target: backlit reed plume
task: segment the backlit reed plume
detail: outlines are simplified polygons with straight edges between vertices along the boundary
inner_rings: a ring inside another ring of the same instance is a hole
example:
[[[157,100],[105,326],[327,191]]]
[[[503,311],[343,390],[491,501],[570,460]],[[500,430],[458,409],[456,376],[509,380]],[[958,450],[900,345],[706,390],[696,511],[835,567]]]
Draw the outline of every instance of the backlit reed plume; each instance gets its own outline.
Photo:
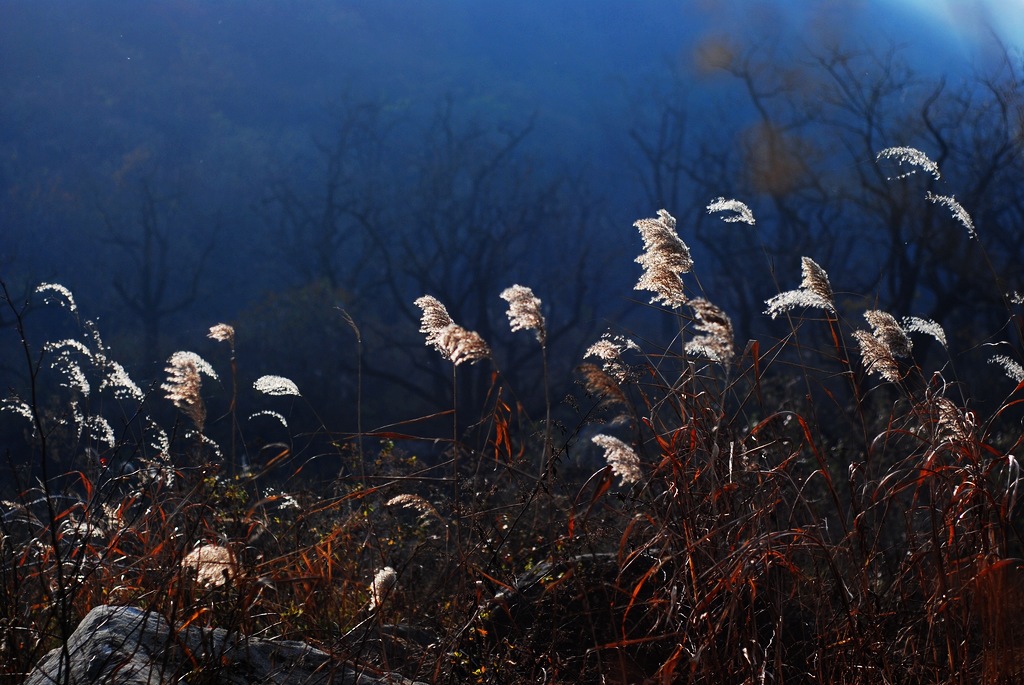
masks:
[[[953,196],[938,195],[930,192],[925,193],[925,198],[932,203],[945,205],[950,211],[953,217],[967,229],[969,238],[973,239],[978,237],[971,216]]]
[[[938,181],[941,177],[937,164],[924,153],[916,148],[898,146],[884,149],[877,154],[876,161],[883,159],[893,159],[901,166],[905,164],[919,168],[911,169],[888,180],[895,180],[902,179],[914,174],[920,169],[929,173]]]
[[[71,345],[89,360],[92,369],[99,373],[100,377],[98,387],[99,392],[110,389],[115,398],[122,400],[131,400],[140,401],[144,400],[144,394],[140,387],[132,380],[123,366],[109,357],[106,353],[110,350],[104,343],[98,329],[93,321],[88,320],[83,323],[87,337],[91,342],[91,349],[78,341],[66,340],[55,344],[59,346]]]
[[[872,332],[862,330],[854,331],[853,336],[857,340],[864,365],[868,372],[877,374],[886,381],[895,382],[900,381],[899,367],[895,358],[910,356],[912,344],[906,332],[890,314],[877,310],[866,311],[864,317],[872,327]]]
[[[34,415],[31,407],[28,403],[16,396],[11,395],[0,399],[0,412],[7,411],[20,416],[34,424]]]
[[[1008,377],[1018,383],[1024,382],[1024,367],[1020,363],[1005,355],[995,355],[989,359],[988,362],[1000,366]]]
[[[70,290],[64,286],[56,283],[43,283],[36,287],[35,292],[44,295],[44,299],[47,303],[51,303],[55,302],[61,306],[66,308],[73,313],[78,313],[77,305]],[[50,298],[49,293],[57,294],[60,298]]]
[[[782,292],[765,301],[768,306],[765,312],[774,319],[780,314],[799,307],[823,309],[831,313],[835,313],[834,297],[828,276],[824,269],[809,257],[802,257],[801,266],[803,279],[798,289]]]
[[[864,313],[864,317],[872,327],[873,335],[886,346],[892,355],[896,357],[909,357],[912,351],[912,342],[906,332],[893,316],[886,312],[878,310],[869,310]]]
[[[92,365],[92,353],[87,346],[75,339],[66,339],[55,342],[47,342],[43,348],[44,352],[53,355],[51,367],[57,369],[66,379],[61,383],[62,387],[78,392],[85,397],[89,397],[91,390],[91,386],[79,361]]]
[[[967,414],[946,397],[938,396],[931,401],[935,422],[936,439],[941,442],[946,441],[958,443],[970,440],[973,434],[973,423]]]
[[[281,376],[273,375],[265,375],[254,381],[254,389],[264,394],[274,396],[302,396],[297,386],[292,380]]]
[[[160,387],[166,394],[166,398],[172,401],[176,407],[192,420],[197,430],[201,433],[205,422],[206,414],[205,405],[201,396],[201,373],[205,373],[216,380],[216,374],[207,362],[193,352],[178,351],[169,358],[165,371],[168,375],[167,381]]]
[[[209,329],[208,338],[221,342],[227,342],[234,354],[235,346],[235,331],[233,327],[227,324],[220,323],[213,326]]]
[[[919,333],[931,336],[944,347],[948,347],[946,335],[944,330],[941,325],[932,320],[918,317],[904,317],[901,322],[903,329],[909,333]]]
[[[391,566],[385,566],[376,573],[370,587],[370,595],[369,610],[372,611],[379,608],[392,592],[397,582],[397,573]]]
[[[186,556],[182,562],[183,567],[190,570],[196,574],[196,580],[199,585],[206,587],[221,587],[237,575],[237,567],[232,553],[225,547],[217,545],[204,545],[195,549]]]
[[[140,387],[132,380],[124,367],[118,362],[108,359],[106,362],[107,372],[100,384],[99,388],[100,392],[107,388],[111,388],[116,398],[121,399],[132,399],[140,401],[144,398],[144,394]]]
[[[720,197],[710,203],[706,208],[709,214],[717,212],[732,212],[730,214],[720,217],[723,221],[731,223],[736,222],[742,222],[753,226],[756,222],[752,212],[746,204],[737,200]]]
[[[252,413],[248,418],[250,421],[263,416],[273,419],[279,423],[285,428],[288,428],[288,423],[286,418],[278,412],[270,410],[263,410]]]
[[[863,363],[869,373],[876,373],[885,380],[897,383],[900,379],[898,365],[889,349],[869,332],[862,330],[857,330],[852,333],[858,343]]]
[[[192,362],[199,373],[206,376],[212,380],[219,380],[219,376],[214,369],[206,360],[196,353],[189,351],[179,351],[172,354],[168,362],[171,366],[178,360],[188,360]]]
[[[644,271],[634,289],[654,292],[651,303],[661,302],[672,308],[677,308],[687,303],[680,275],[691,272],[693,263],[688,246],[678,236],[675,229],[676,221],[665,209],[658,210],[658,217],[638,220],[633,224],[640,232],[644,245],[644,253],[634,260],[643,267]]]
[[[438,342],[438,334],[454,323],[443,303],[431,296],[425,295],[415,300],[414,304],[422,309],[420,332],[426,334],[426,344],[440,350]]]
[[[685,345],[686,353],[703,356],[723,364],[728,364],[733,358],[735,353],[733,327],[731,321],[722,309],[702,297],[689,301],[689,307],[694,311],[694,329],[704,334],[695,337]]]
[[[544,318],[541,312],[542,301],[535,296],[532,290],[528,287],[516,284],[504,290],[499,296],[510,304],[507,313],[512,331],[525,330],[533,330],[541,345],[546,345],[547,337]]]
[[[99,441],[111,448],[116,447],[116,437],[113,428],[105,418],[99,415],[90,415],[83,417],[80,424],[82,429],[88,430]]]
[[[424,498],[414,494],[404,493],[393,497],[385,503],[385,507],[400,507],[412,510],[418,512],[423,519],[429,516],[442,520],[441,516],[434,505]]]
[[[642,476],[639,459],[635,451],[628,445],[615,437],[603,434],[597,434],[592,437],[592,442],[602,448],[605,452],[605,459],[612,469],[613,474],[621,478],[624,484],[630,484],[638,482]]]
[[[453,322],[443,304],[432,296],[423,296],[414,301],[416,305],[422,309],[421,326],[420,331],[426,335],[426,344],[438,350],[444,358],[451,361],[457,366],[464,362],[472,363],[491,356],[490,348],[480,335],[475,332],[464,329]]]
[[[632,378],[633,374],[631,367],[622,358],[623,353],[629,350],[639,351],[639,346],[633,341],[620,335],[614,335],[605,332],[600,339],[589,347],[584,354],[584,358],[596,358],[602,361],[603,370],[614,378],[617,382],[622,383]]]

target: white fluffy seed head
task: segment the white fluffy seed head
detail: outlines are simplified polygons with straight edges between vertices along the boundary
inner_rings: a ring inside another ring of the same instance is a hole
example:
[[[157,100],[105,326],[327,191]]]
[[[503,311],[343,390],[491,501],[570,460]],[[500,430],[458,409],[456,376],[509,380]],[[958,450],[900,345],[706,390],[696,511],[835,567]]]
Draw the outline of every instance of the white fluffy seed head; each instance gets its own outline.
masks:
[[[371,611],[378,608],[388,599],[397,583],[397,573],[391,566],[385,566],[376,573],[370,587],[370,599],[369,608]]]
[[[922,151],[913,147],[897,146],[884,149],[877,154],[876,161],[884,159],[894,159],[900,167],[905,164],[915,167],[888,180],[895,180],[905,178],[916,173],[919,169],[931,174],[938,181],[941,177],[937,164],[933,161]]]
[[[541,311],[542,301],[535,296],[532,290],[528,287],[516,284],[504,290],[499,296],[510,304],[507,313],[512,331],[525,330],[533,330],[542,346],[546,343],[546,334],[545,321]]]
[[[273,375],[265,375],[254,381],[254,387],[257,391],[267,395],[276,396],[302,396],[297,386],[292,380],[281,376]]]
[[[802,280],[798,289],[783,292],[765,301],[768,306],[764,313],[774,318],[781,314],[796,308],[814,308],[826,310],[831,313],[835,313],[834,297],[828,276],[824,269],[809,257],[802,257],[801,262]]]
[[[466,329],[454,323],[443,304],[432,296],[426,295],[415,300],[414,304],[422,309],[420,332],[426,334],[426,344],[438,350],[444,358],[451,361],[457,366],[465,362],[472,363],[492,356],[488,345],[478,333]]]
[[[658,217],[637,220],[634,225],[640,233],[644,244],[644,253],[634,260],[645,269],[634,289],[654,292],[651,303],[661,302],[672,308],[677,308],[687,303],[681,278],[682,274],[692,271],[693,263],[688,246],[680,239],[675,230],[676,220],[665,209],[658,211]]]
[[[728,199],[720,197],[710,203],[706,208],[709,214],[717,212],[732,212],[720,218],[724,221],[731,223],[736,222],[740,222],[748,224],[752,226],[756,223],[751,209],[744,203],[735,199]]]
[[[592,442],[605,450],[605,459],[612,469],[613,474],[621,478],[624,484],[630,484],[638,482],[642,476],[639,458],[634,450],[627,444],[615,437],[603,434],[597,434],[592,437]]]

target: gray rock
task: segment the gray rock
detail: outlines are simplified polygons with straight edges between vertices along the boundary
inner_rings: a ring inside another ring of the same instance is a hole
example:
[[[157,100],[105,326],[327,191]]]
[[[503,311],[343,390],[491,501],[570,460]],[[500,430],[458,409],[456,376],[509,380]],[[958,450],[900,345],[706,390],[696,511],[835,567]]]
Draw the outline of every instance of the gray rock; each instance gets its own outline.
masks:
[[[26,680],[26,685],[165,685],[184,681],[217,685],[373,685],[380,684],[417,685],[396,674],[375,672],[342,662],[303,642],[250,638],[221,629],[209,629],[192,626],[175,632],[162,616],[132,607],[99,606],[90,611],[70,637],[67,644],[67,660],[58,648],[47,654]]]

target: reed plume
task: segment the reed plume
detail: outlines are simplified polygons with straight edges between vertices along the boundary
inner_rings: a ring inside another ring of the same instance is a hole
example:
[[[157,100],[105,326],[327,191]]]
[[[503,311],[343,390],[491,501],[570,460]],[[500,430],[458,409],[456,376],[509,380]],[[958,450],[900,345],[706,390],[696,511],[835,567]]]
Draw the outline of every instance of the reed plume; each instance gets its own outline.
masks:
[[[858,343],[863,363],[869,373],[876,373],[885,380],[892,382],[898,382],[900,378],[898,365],[887,346],[867,331],[859,330],[852,333]]]
[[[654,292],[651,303],[661,302],[672,308],[677,308],[687,303],[682,282],[681,275],[692,271],[693,263],[688,246],[678,236],[675,229],[676,221],[665,209],[658,211],[657,218],[640,219],[633,224],[640,232],[644,245],[644,253],[634,260],[643,267],[644,271],[634,289]]]
[[[191,419],[198,432],[202,433],[206,417],[206,408],[201,396],[201,372],[216,378],[216,374],[207,362],[194,353],[181,351],[174,353],[169,359],[165,371],[168,375],[167,381],[160,388],[165,391],[167,399],[171,400],[178,409]]]
[[[764,313],[769,315],[774,319],[780,314],[799,307],[823,309],[830,313],[835,313],[834,297],[828,276],[824,269],[809,257],[801,257],[802,281],[798,289],[782,292],[765,301],[768,306]]]
[[[397,582],[397,573],[391,566],[385,566],[376,573],[370,586],[370,595],[369,610],[372,611],[379,608],[392,592]]]
[[[538,340],[542,346],[546,345],[547,335],[544,318],[541,312],[541,300],[535,296],[532,290],[528,287],[516,284],[504,290],[499,296],[510,304],[507,313],[510,323],[510,327],[513,332],[520,330],[533,330]]]
[[[702,297],[689,301],[689,306],[694,312],[694,328],[704,334],[695,337],[685,345],[685,349],[687,353],[706,357],[722,364],[728,364],[733,358],[735,353],[733,327],[730,319],[722,309]]]
[[[75,300],[71,291],[63,285],[55,283],[42,283],[36,287],[35,292],[44,295],[44,300],[48,303],[56,302],[60,306],[65,307],[72,313],[77,314],[78,310]],[[47,293],[53,293],[59,296],[59,298],[52,299]]]
[[[418,495],[407,493],[403,493],[393,497],[385,503],[385,507],[393,507],[397,506],[415,511],[419,513],[421,518],[425,518],[431,516],[439,520],[443,520],[440,514],[434,505],[424,498]]]
[[[61,341],[45,343],[44,352],[55,355],[50,366],[60,371],[65,380],[61,382],[61,386],[79,393],[84,397],[89,397],[92,388],[78,359],[92,365],[92,354],[88,347],[79,341],[72,339],[66,339]]]
[[[539,460],[539,479],[544,477],[551,452],[551,404],[549,388],[549,375],[547,355],[547,334],[544,317],[541,311],[542,302],[529,287],[516,284],[502,291],[500,297],[510,304],[507,313],[512,331],[523,330],[533,330],[541,346],[545,403],[545,416],[544,451]]]
[[[967,229],[969,238],[974,239],[978,237],[971,216],[961,204],[953,196],[937,195],[929,191],[925,193],[925,198],[932,203],[944,205],[949,209],[953,217]]]
[[[909,333],[919,333],[929,335],[941,344],[944,348],[948,347],[946,335],[942,326],[933,320],[916,317],[904,317],[901,322],[903,329]]]
[[[213,326],[209,329],[208,338],[221,342],[228,342],[233,355],[235,348],[235,331],[233,327],[227,324],[220,323]]]
[[[272,375],[265,375],[254,381],[254,389],[264,394],[274,396],[302,396],[296,384],[291,380],[282,376]]]
[[[915,168],[893,177],[888,180],[896,180],[908,177],[914,174],[919,170],[923,170],[933,176],[938,181],[941,177],[937,164],[929,158],[927,154],[915,148],[902,146],[897,146],[884,149],[876,155],[876,161],[884,159],[894,159],[901,167],[904,163]]]
[[[706,208],[709,214],[717,212],[733,212],[720,218],[727,223],[741,222],[752,226],[756,223],[751,209],[744,203],[735,199],[728,199],[720,197],[710,203]]]
[[[854,331],[853,335],[859,346],[863,363],[869,373],[876,373],[885,380],[897,383],[900,379],[899,367],[895,357],[908,357],[912,350],[912,343],[906,332],[891,314],[878,310],[869,310],[864,313],[864,317],[872,327],[872,332],[862,330]]]
[[[469,331],[454,323],[443,304],[434,297],[427,295],[416,299],[415,304],[422,309],[421,326],[420,331],[426,335],[426,344],[435,348],[448,360],[457,366],[465,362],[473,363],[491,356],[490,348],[480,335],[473,331]]]
[[[426,345],[434,347],[443,353],[442,349],[438,343],[438,336],[450,325],[454,323],[443,303],[431,296],[425,295],[415,300],[414,304],[422,309],[420,332],[426,334]]]
[[[606,462],[611,466],[613,474],[621,478],[623,484],[632,484],[638,482],[642,476],[639,459],[635,451],[627,444],[615,437],[603,434],[597,434],[591,438],[593,443],[604,449]]]
[[[444,358],[453,363],[452,379],[453,397],[452,428],[452,496],[455,514],[454,518],[456,543],[458,549],[462,550],[461,499],[461,482],[459,470],[459,442],[458,385],[456,377],[458,366],[465,362],[473,363],[491,356],[491,349],[479,334],[465,329],[453,322],[445,306],[437,299],[427,294],[415,300],[414,304],[422,309],[420,332],[426,334],[426,344],[438,350]]]
[[[932,401],[936,423],[936,436],[939,441],[946,441],[954,443],[963,443],[971,439],[973,435],[973,422],[969,420],[967,415],[948,398],[939,396]]]
[[[589,347],[584,354],[584,358],[596,358],[601,360],[604,371],[614,378],[617,382],[622,383],[632,378],[633,372],[630,366],[622,358],[623,353],[628,350],[639,351],[639,346],[633,341],[621,335],[614,335],[605,332],[600,339]]]
[[[886,312],[879,310],[869,310],[864,313],[864,317],[872,327],[872,335],[883,344],[894,357],[909,357],[912,351],[912,342],[906,332],[893,316]]]
[[[213,326],[209,329],[208,338],[221,342],[228,342],[230,353],[231,385],[231,399],[229,407],[232,429],[230,450],[232,475],[234,473],[236,458],[236,439],[240,430],[237,417],[238,379],[238,374],[235,341],[235,329],[227,324],[221,323]]]
[[[1006,355],[995,355],[989,359],[987,363],[995,364],[1001,367],[1007,376],[1018,383],[1024,382],[1024,366]]]

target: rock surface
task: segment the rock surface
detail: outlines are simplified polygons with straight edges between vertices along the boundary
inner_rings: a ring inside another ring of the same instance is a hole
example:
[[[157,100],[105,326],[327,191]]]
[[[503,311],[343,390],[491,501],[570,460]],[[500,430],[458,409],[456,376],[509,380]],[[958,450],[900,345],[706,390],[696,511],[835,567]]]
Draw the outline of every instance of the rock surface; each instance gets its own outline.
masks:
[[[26,685],[167,685],[184,681],[217,685],[248,685],[256,683],[279,685],[335,685],[416,684],[396,674],[374,672],[341,662],[304,642],[267,640],[242,636],[225,630],[190,627],[180,631],[173,630],[162,616],[133,607],[99,606],[90,611],[70,637],[67,646],[67,659],[62,658],[62,649],[52,650],[28,677]]]

